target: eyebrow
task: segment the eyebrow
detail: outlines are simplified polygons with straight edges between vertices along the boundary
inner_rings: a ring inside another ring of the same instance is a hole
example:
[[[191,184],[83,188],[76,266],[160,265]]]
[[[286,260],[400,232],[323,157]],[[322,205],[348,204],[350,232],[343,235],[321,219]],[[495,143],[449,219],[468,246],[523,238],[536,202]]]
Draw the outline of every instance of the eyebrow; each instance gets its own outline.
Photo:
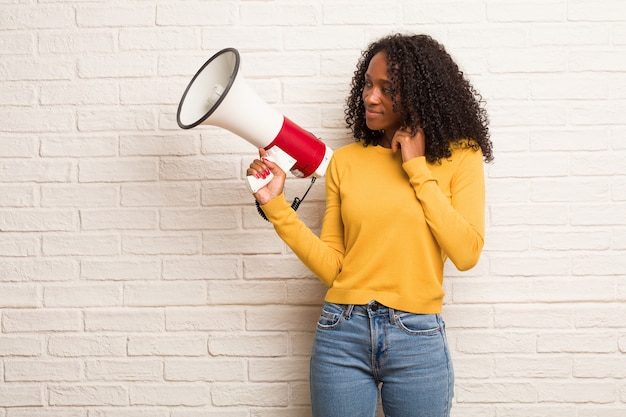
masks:
[[[390,80],[384,79],[380,79],[379,81],[384,84],[389,85],[393,84],[392,83]],[[366,71],[365,76],[365,78],[371,80],[371,76]]]

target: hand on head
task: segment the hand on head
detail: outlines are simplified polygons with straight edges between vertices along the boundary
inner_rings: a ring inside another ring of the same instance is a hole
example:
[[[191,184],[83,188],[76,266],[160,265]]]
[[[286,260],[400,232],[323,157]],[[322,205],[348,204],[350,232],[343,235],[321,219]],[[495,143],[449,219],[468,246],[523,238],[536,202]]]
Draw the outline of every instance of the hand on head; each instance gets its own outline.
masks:
[[[410,131],[405,129],[398,129],[392,138],[391,143],[391,148],[395,154],[399,149],[402,154],[403,162],[405,162],[416,157],[423,156],[425,155],[425,137],[423,129],[418,126],[415,135],[412,135]]]

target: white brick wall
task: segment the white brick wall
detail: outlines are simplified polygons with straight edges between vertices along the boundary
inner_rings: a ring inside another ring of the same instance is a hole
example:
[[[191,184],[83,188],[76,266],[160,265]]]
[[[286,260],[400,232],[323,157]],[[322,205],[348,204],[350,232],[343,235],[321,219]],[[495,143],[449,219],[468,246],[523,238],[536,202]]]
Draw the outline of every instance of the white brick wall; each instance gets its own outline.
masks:
[[[488,169],[487,244],[479,266],[464,274],[447,267],[445,316],[457,373],[454,417],[622,417],[626,410],[626,0],[388,0],[238,1],[92,0],[2,0],[0,8],[0,417],[309,417],[307,375],[312,332],[324,290],[259,217],[241,179],[254,147],[214,126],[181,131],[174,117],[182,91],[201,63],[224,46],[239,48],[247,81],[264,100],[335,147],[349,142],[342,125],[343,102],[359,51],[372,39],[395,30],[429,33],[444,42],[488,102],[496,160]],[[318,183],[300,211],[314,229],[319,229],[323,205],[323,185]],[[302,194],[308,182],[289,179],[287,194]]]

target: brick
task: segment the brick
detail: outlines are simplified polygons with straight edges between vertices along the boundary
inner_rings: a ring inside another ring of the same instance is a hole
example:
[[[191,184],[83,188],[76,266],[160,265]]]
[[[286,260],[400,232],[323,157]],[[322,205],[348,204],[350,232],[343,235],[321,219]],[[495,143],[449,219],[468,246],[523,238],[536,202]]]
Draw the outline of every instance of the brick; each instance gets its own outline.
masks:
[[[244,362],[240,359],[227,360],[219,359],[187,359],[183,360],[166,360],[164,364],[164,379],[167,381],[185,381],[189,382],[196,381],[219,382],[234,382],[238,381],[243,383],[246,379],[246,367]]]
[[[622,2],[618,0],[610,0],[602,3],[602,7],[595,7],[596,5],[583,0],[574,0],[568,4],[568,19],[574,21],[615,21],[613,20],[621,21],[620,16],[623,16],[626,11],[626,5]]]
[[[130,389],[130,405],[171,406],[204,406],[210,404],[210,399],[209,386],[202,384],[186,384],[188,383],[164,384],[159,384],[144,385],[134,384]]]
[[[285,407],[288,403],[288,385],[285,383],[263,383],[233,384],[219,383],[212,386],[212,404],[219,406],[246,405],[258,407]]]
[[[16,56],[10,60],[3,60],[0,64],[0,79],[7,81],[38,81],[61,80],[71,80],[75,74],[75,66],[73,60],[67,57],[42,57],[34,58],[30,56]],[[22,113],[29,113],[31,118],[27,121],[37,120],[38,123],[28,123],[22,119],[27,126],[30,124],[31,128],[38,128],[42,131],[49,131],[45,128],[52,126],[50,123],[55,115],[55,112],[48,112],[26,109],[19,112]],[[46,116],[50,119],[46,121]]]
[[[296,4],[290,4],[286,3],[277,5],[270,5],[263,3],[257,3],[253,2],[244,4],[240,9],[241,19],[242,26],[298,26],[317,25],[321,22],[320,9],[313,4],[302,3]],[[333,22],[324,22],[328,24]]]
[[[485,18],[485,7],[474,3],[469,3],[457,1],[447,1],[441,2],[429,0],[420,2],[408,3],[404,4],[402,10],[402,18],[406,23],[415,24],[429,24],[438,23],[442,24],[465,23],[477,23],[484,22]],[[372,4],[372,9],[368,10],[371,16],[377,16],[378,12]],[[389,17],[393,17],[392,8],[387,14]],[[377,21],[367,20],[366,23],[380,23]],[[337,11],[341,13],[341,9]]]
[[[49,161],[33,159],[24,160],[8,159],[0,163],[0,168],[3,172],[3,175],[0,175],[0,182],[37,182],[44,183],[67,182],[71,179],[72,171],[72,167],[70,163],[57,161]]]
[[[540,353],[602,353],[609,353],[616,352],[617,348],[617,339],[615,333],[604,331],[587,331],[586,333],[564,332],[537,335],[537,351]]]
[[[162,308],[139,309],[133,308],[127,308],[125,309],[94,309],[86,311],[84,315],[85,327],[85,331],[96,332],[111,331],[130,332],[158,332],[164,330],[165,315]]]
[[[43,407],[45,404],[43,389],[42,387],[35,384],[3,384],[0,388],[0,406],[5,407]]]
[[[301,261],[294,256],[289,256],[281,255],[277,256],[273,255],[258,255],[245,258],[243,265],[245,279],[295,279],[309,278],[314,275],[303,265]],[[277,262],[280,262],[280,268],[276,268]]]
[[[96,111],[78,111],[77,121],[78,129],[83,132],[106,132],[112,130],[137,132],[135,131],[153,130],[156,126],[155,116],[152,111],[146,110],[128,111],[124,110]]]
[[[567,280],[567,291],[564,291],[564,281],[563,277],[534,278],[535,297],[534,298],[536,302],[548,301],[551,302],[576,301],[587,301],[614,300],[615,294],[615,284],[613,278],[609,276],[605,278],[592,272],[591,276],[568,276]],[[575,272],[575,267],[571,269]]]
[[[148,54],[139,54],[135,52],[119,53],[114,55],[108,54],[103,55],[85,56],[78,58],[77,72],[80,77],[86,79],[101,78],[147,77],[156,75],[156,62],[154,57]]]
[[[13,408],[9,410],[9,415],[12,417],[87,417],[86,410],[78,409],[74,409],[70,407],[43,407],[37,408],[22,407],[18,408]]]
[[[273,358],[269,359],[263,358],[261,359],[251,359],[249,362],[249,372],[250,380],[254,382],[292,381],[309,381],[309,366],[310,360],[307,358]]]
[[[526,382],[495,382],[469,382],[460,386],[455,392],[455,396],[460,403],[505,403],[509,402],[518,403],[532,403],[536,401],[538,389],[532,383]]]
[[[274,330],[314,330],[319,314],[319,306],[267,306],[250,307],[246,313],[246,328],[253,331]]]
[[[261,357],[285,356],[287,352],[287,339],[285,334],[275,333],[233,333],[226,335],[218,335],[216,334],[209,336],[209,351],[211,355],[218,356],[238,356]]]
[[[40,292],[37,287],[30,285],[16,284],[2,285],[2,293],[0,293],[0,308],[16,308],[29,307],[33,308],[41,306],[40,297]]]
[[[262,282],[238,281],[224,280],[226,281],[216,281],[209,283],[208,292],[208,302],[213,305],[226,304],[244,304],[248,305],[261,304],[280,304],[286,302],[286,288],[285,283],[279,282],[270,282],[266,283]]]
[[[226,231],[221,232],[211,231],[203,233],[203,253],[206,255],[214,255],[238,253],[245,254],[257,254],[280,253],[282,250],[283,244],[281,240],[273,233],[250,231],[240,231],[236,232]]]
[[[206,304],[207,298],[207,284],[203,282],[195,281],[180,282],[157,283],[153,282],[147,284],[137,283],[129,283],[124,285],[124,304],[130,306],[152,306],[156,307],[161,306],[202,305]]]
[[[192,137],[179,137],[174,139],[167,135],[156,135],[152,134],[148,136],[128,135],[124,135],[120,137],[120,154],[124,156],[166,156],[164,155],[178,156],[193,155],[198,153],[198,144],[196,139]],[[156,90],[161,91],[153,85],[148,88],[152,91]]]
[[[161,179],[173,181],[192,180],[202,180],[231,179],[240,177],[238,176],[239,159],[231,157],[223,158],[209,157],[200,159],[193,158],[183,159],[166,159],[161,161]]]
[[[55,157],[67,156],[74,157],[90,157],[113,156],[117,155],[118,149],[118,141],[116,135],[108,134],[100,134],[93,136],[83,135],[79,136],[69,135],[61,137],[46,137],[41,139],[41,143],[40,152],[42,156]]]
[[[70,281],[78,278],[79,272],[79,268],[77,262],[70,259],[48,260],[33,259],[31,260],[6,260],[0,259],[0,281]]]
[[[43,352],[44,339],[36,336],[0,336],[0,356],[36,357],[41,355]]]
[[[162,4],[157,6],[156,11],[156,23],[160,26],[182,26],[186,27],[195,26],[209,26],[222,25],[227,26],[233,22],[234,16],[230,5],[222,3],[212,3],[208,4],[196,1],[180,5],[174,5]]]
[[[41,190],[41,206],[46,207],[108,207],[115,206],[119,200],[119,192],[117,186],[108,184],[86,184],[84,185],[42,185]]]
[[[32,54],[35,50],[36,41],[35,40],[34,34],[24,33],[13,33],[9,32],[0,34],[0,53],[7,55],[27,55]]]
[[[136,5],[130,6],[125,6],[117,5],[113,7],[109,5],[95,5],[87,4],[76,8],[76,21],[79,27],[107,27],[130,26],[150,26],[154,25],[155,17],[155,7],[150,5],[140,6]]]
[[[158,228],[158,214],[156,210],[144,209],[146,210],[138,209],[96,210],[87,210],[80,211],[81,221],[81,228],[86,231],[93,230],[154,230]]]
[[[226,207],[216,207],[214,208],[161,210],[160,214],[161,222],[161,229],[166,230],[217,230],[222,229],[231,230],[237,227],[241,223],[240,218],[239,211]]]
[[[509,357],[505,358],[496,358],[495,361],[496,376],[502,378],[567,378],[572,376],[573,359],[565,357],[542,357],[538,356],[534,357]]]
[[[166,311],[166,329],[169,331],[223,331],[244,330],[244,315],[241,310],[230,307],[221,308],[211,307],[168,307]]]
[[[507,4],[499,3],[488,3],[486,8],[487,14],[487,19],[491,22],[557,22],[561,21],[565,18],[567,11],[566,4],[559,2],[550,2],[533,1],[529,2],[507,2]]]
[[[36,188],[29,184],[8,185],[0,184],[0,207],[34,207],[36,198]]]
[[[99,357],[103,356],[108,357],[115,356],[113,357],[126,356],[126,337],[121,336],[101,335],[69,335],[53,335],[49,337],[47,348],[49,354],[58,357]]]
[[[79,361],[71,360],[55,360],[51,361],[43,360],[31,360],[13,360],[5,365],[5,381],[10,382],[29,382],[58,381],[75,382],[80,380],[82,376],[82,366]]]
[[[23,309],[21,310],[4,310],[2,317],[2,327],[5,333],[28,332],[30,333],[52,331],[58,332],[69,331],[79,331],[83,329],[80,311],[57,309]]]
[[[49,256],[78,256],[93,255],[112,256],[120,253],[120,237],[116,235],[93,235],[83,234],[77,235],[71,234],[69,235],[64,234],[53,236],[45,236],[42,241],[42,253]]]
[[[158,177],[158,169],[157,162],[151,159],[133,159],[128,160],[104,161],[102,159],[92,160],[85,159],[79,163],[79,181],[87,183],[100,182],[115,182],[138,181],[155,181]]]
[[[585,382],[577,381],[575,382],[560,382],[556,383],[552,382],[539,382],[537,385],[538,397],[540,402],[558,402],[581,403],[598,403],[603,404],[614,403],[616,398],[615,389],[615,383],[607,381],[591,382]]]
[[[36,102],[36,92],[34,86],[30,85],[0,85],[0,105],[5,106],[25,106],[34,105]]]
[[[200,237],[193,235],[174,235],[168,236],[136,235],[125,236],[122,241],[122,253],[129,255],[157,255],[161,254],[176,255],[194,255],[200,253],[202,245]]]
[[[127,387],[123,386],[109,385],[73,385],[71,386],[51,386],[49,389],[49,403],[53,406],[120,406],[127,405],[129,395]]]
[[[163,362],[159,359],[146,359],[134,358],[132,359],[121,359],[109,360],[105,359],[91,360],[86,361],[85,366],[85,375],[87,380],[94,381],[160,381],[163,376]]]
[[[102,280],[106,281],[125,280],[154,280],[159,278],[160,274],[160,266],[158,260],[144,259],[138,258],[136,259],[96,260],[85,260],[81,262],[81,277],[90,280]]]
[[[483,331],[477,331],[469,333],[458,333],[456,336],[456,348],[459,352],[469,354],[500,353],[524,353],[531,354],[536,352],[536,340],[537,336],[531,332],[523,331],[518,332],[512,331],[500,331],[495,332]]]
[[[122,305],[122,288],[114,284],[95,284],[54,285],[44,286],[43,299],[45,307],[99,307],[118,306]]]
[[[165,259],[163,262],[163,279],[209,279],[213,280],[220,279],[234,279],[241,276],[240,268],[240,261],[234,256],[219,256],[215,257],[207,256],[192,258],[189,257],[176,259],[176,258]]]
[[[204,356],[208,352],[206,335],[193,335],[182,335],[178,336],[170,335],[148,336],[130,336],[128,339],[128,356]],[[174,367],[175,368],[171,371],[175,373],[178,368]],[[168,362],[166,362],[166,370]],[[171,363],[177,363],[173,361]]]
[[[42,86],[40,92],[40,100],[42,104],[49,105],[77,104],[80,105],[116,105],[119,101],[119,87],[116,83],[99,81],[88,81],[86,82],[60,82],[48,83]]]
[[[38,37],[38,47],[40,52],[48,54],[66,54],[91,53],[111,53],[115,52],[115,37],[114,32],[106,31],[66,31],[61,30],[57,31],[40,33]]]
[[[169,183],[126,184],[123,184],[121,188],[121,205],[127,207],[146,207],[155,206],[159,207],[198,206],[200,197],[198,185],[190,183],[185,183],[175,182]]]

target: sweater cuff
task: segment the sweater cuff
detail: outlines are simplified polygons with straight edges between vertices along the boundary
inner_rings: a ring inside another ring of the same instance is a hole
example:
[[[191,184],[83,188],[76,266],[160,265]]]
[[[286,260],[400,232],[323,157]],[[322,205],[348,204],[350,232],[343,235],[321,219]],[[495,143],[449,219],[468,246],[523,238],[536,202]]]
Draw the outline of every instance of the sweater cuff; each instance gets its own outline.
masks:
[[[290,205],[286,201],[284,193],[282,193],[271,200],[267,203],[260,206],[267,218],[271,223],[276,223],[285,216],[285,213],[289,213],[289,210],[292,210]]]
[[[402,164],[403,168],[410,178],[420,179],[424,180],[431,176],[431,172],[427,165],[426,158],[423,156],[413,158],[406,162]]]

